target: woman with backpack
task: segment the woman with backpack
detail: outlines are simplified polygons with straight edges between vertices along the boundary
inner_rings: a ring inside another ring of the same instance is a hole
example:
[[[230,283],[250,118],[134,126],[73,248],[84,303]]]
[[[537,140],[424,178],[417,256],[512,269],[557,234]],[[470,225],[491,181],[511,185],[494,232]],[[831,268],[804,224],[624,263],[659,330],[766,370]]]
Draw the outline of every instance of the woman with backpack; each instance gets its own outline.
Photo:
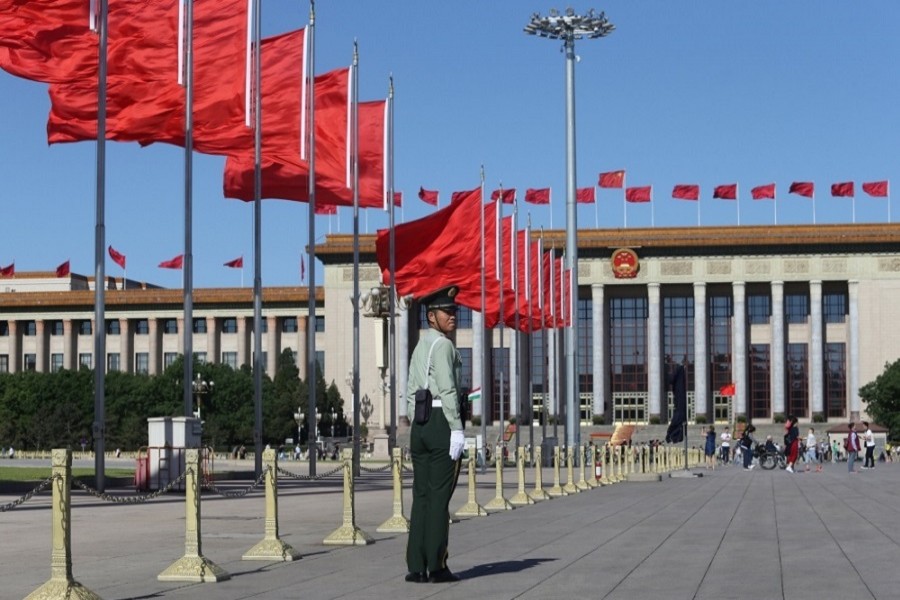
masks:
[[[748,424],[745,429],[740,440],[741,451],[743,459],[743,466],[745,470],[752,470],[754,466],[752,463],[753,451],[752,451],[755,441],[752,434],[756,429],[754,425]]]

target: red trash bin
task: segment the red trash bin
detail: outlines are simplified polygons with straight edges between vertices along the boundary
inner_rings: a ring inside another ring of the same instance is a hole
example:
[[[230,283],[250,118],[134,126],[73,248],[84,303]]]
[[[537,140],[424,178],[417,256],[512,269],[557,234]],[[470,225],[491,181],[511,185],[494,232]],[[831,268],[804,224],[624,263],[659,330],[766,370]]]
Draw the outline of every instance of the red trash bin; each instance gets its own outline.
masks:
[[[134,479],[134,484],[137,491],[149,491],[149,457],[146,446],[139,449],[136,461],[136,465]]]

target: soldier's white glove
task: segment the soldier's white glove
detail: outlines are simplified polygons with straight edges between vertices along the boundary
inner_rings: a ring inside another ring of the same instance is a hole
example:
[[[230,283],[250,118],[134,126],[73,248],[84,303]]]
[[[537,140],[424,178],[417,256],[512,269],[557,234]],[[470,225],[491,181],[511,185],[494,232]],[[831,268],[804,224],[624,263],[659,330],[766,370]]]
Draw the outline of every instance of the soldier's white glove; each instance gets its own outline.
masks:
[[[452,461],[458,461],[465,446],[465,438],[462,430],[451,430],[450,440],[449,455]]]

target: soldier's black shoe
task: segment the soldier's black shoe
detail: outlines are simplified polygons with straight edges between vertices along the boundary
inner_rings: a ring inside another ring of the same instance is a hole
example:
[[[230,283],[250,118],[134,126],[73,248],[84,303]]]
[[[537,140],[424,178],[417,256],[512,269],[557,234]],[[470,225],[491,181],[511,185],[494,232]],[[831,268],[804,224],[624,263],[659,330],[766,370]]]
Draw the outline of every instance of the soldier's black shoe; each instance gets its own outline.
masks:
[[[428,579],[428,583],[447,583],[460,581],[460,577],[451,572],[448,568],[443,568],[431,573]]]
[[[426,583],[428,580],[427,576],[425,572],[409,572],[405,577],[405,582]]]

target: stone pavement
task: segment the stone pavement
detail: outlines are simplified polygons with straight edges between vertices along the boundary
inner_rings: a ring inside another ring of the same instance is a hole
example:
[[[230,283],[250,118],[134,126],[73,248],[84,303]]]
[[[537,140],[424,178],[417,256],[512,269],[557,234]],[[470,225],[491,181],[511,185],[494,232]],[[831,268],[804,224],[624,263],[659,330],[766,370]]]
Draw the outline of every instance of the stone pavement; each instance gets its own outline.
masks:
[[[375,533],[375,528],[391,515],[390,480],[386,474],[367,474],[358,482],[357,523],[377,541],[366,547],[327,547],[320,542],[341,524],[341,482],[334,477],[317,483],[279,480],[280,537],[301,552],[304,558],[292,563],[241,562],[241,555],[263,537],[263,500],[258,492],[238,499],[204,494],[202,509],[203,554],[233,575],[230,581],[203,584],[158,582],[156,576],[184,553],[184,497],[175,493],[138,505],[109,504],[76,491],[73,496],[73,570],[75,579],[105,599],[354,599],[459,598],[484,600],[517,598],[678,599],[890,599],[900,595],[900,464],[880,464],[873,470],[848,475],[845,463],[826,465],[824,473],[791,473],[724,467],[713,472],[694,469],[704,477],[669,478],[657,483],[622,483],[486,517],[463,520],[451,526],[450,567],[464,579],[456,584],[412,584],[404,582],[405,535]],[[50,577],[50,495],[44,493],[16,509],[0,514],[0,599],[23,598]],[[478,501],[483,505],[494,496],[494,478],[479,475]],[[450,508],[454,511],[466,501],[464,472]],[[515,493],[514,471],[506,471],[506,497]],[[289,471],[305,474],[305,464],[281,464]],[[13,494],[0,494],[0,505],[15,499]],[[550,470],[544,470],[544,483],[553,482]],[[321,474],[332,464],[319,464]],[[108,490],[128,496],[128,490]]]

